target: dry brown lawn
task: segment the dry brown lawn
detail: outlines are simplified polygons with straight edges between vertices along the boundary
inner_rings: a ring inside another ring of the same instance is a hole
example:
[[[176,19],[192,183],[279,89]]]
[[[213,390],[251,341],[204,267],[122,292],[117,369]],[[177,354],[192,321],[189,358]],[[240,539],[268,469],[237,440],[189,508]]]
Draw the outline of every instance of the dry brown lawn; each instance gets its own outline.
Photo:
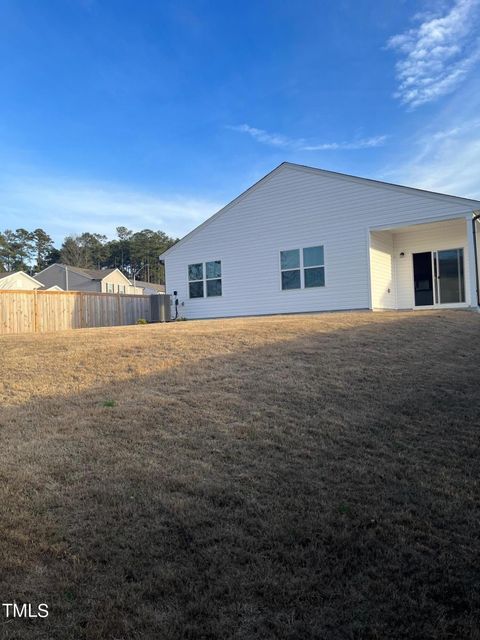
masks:
[[[479,639],[480,581],[479,444],[480,371],[480,315],[462,311],[439,313],[349,313],[192,322],[0,338],[0,602],[49,603],[48,619],[8,621],[0,610],[0,637],[10,640],[271,639]]]

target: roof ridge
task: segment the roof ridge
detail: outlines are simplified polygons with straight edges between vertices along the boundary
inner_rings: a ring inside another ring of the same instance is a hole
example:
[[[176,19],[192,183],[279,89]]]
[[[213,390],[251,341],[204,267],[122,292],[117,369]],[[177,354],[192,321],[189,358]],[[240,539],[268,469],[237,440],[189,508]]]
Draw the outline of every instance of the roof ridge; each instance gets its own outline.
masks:
[[[118,267],[110,267],[102,269],[102,268],[99,269],[87,267],[79,267],[62,263],[55,263],[48,266],[52,266],[56,265],[80,274],[91,279],[97,279],[90,274],[99,274],[104,273],[106,275],[118,269]]]

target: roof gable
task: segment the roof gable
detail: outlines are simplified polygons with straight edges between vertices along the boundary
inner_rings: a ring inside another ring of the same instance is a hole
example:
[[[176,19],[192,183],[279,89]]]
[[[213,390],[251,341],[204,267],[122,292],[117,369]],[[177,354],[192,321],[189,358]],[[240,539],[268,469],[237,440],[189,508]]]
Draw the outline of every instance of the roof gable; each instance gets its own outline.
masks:
[[[100,274],[108,272],[105,276],[104,274],[103,277],[99,277],[100,280],[102,280],[108,276],[106,275],[110,275],[116,272],[122,276],[126,283],[130,284],[130,282],[126,275],[119,269],[117,268],[112,268],[114,269],[110,269],[102,270],[99,272]]]
[[[40,282],[33,277],[23,271],[17,271],[13,272],[6,272],[0,273],[0,279],[4,279],[10,277],[16,277],[20,276],[25,278],[41,287],[42,285]]]
[[[215,220],[220,216],[228,212],[231,208],[250,194],[264,184],[281,170],[288,163],[283,163],[277,167],[251,186],[205,221],[196,227],[163,253],[162,253],[160,257],[166,256],[174,251],[178,246],[182,244],[194,234],[204,228]]]
[[[465,208],[465,213],[472,211],[476,208],[480,209],[480,201],[443,194],[405,186],[388,183],[372,179],[359,177],[350,175],[288,162],[283,162],[278,166],[205,221],[187,234],[174,245],[161,254],[162,258],[172,253],[181,245],[220,217],[227,213],[233,207],[256,190],[260,188],[275,176],[285,170],[308,173],[313,175],[317,175],[334,180],[341,180],[359,184],[376,189],[388,190],[411,195],[431,201],[435,200],[460,205]]]
[[[63,267],[79,275],[81,275],[91,280],[102,280],[106,277],[112,273],[118,269],[113,268],[107,269],[90,269],[86,268],[74,267],[67,265],[60,265]]]
[[[46,272],[52,269],[61,269],[59,270],[64,271],[67,269],[87,279],[92,279],[85,272],[85,270],[60,263],[53,263],[44,269],[40,271],[36,274],[37,276]]]

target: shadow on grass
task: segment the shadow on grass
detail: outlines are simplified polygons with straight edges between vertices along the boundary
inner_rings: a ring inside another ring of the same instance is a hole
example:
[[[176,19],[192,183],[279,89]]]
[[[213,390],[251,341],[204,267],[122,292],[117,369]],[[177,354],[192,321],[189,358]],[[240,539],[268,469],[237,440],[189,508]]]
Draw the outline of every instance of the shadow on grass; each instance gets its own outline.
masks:
[[[478,638],[479,586],[478,426],[479,378],[474,369],[480,355],[479,318],[467,313],[362,326],[342,333],[320,333],[250,351],[185,364],[162,374],[124,381],[75,396],[45,398],[28,405],[0,410],[2,535],[0,549],[2,601],[48,602],[49,619],[28,621],[0,619],[2,637],[27,639],[274,638]]]

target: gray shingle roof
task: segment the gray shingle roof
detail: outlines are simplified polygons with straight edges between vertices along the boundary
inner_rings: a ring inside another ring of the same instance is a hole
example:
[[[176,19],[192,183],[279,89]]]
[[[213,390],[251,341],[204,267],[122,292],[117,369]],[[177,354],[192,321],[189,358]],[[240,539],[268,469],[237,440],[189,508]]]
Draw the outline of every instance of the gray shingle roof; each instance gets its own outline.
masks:
[[[145,281],[135,280],[135,286],[146,288],[150,288],[160,292],[165,292],[165,284],[151,283]],[[130,279],[130,284],[133,285],[133,281],[134,280]]]
[[[116,270],[115,268],[101,269],[97,270],[93,269],[88,269],[59,264],[59,266],[66,268],[70,271],[84,276],[92,280],[101,280]]]

